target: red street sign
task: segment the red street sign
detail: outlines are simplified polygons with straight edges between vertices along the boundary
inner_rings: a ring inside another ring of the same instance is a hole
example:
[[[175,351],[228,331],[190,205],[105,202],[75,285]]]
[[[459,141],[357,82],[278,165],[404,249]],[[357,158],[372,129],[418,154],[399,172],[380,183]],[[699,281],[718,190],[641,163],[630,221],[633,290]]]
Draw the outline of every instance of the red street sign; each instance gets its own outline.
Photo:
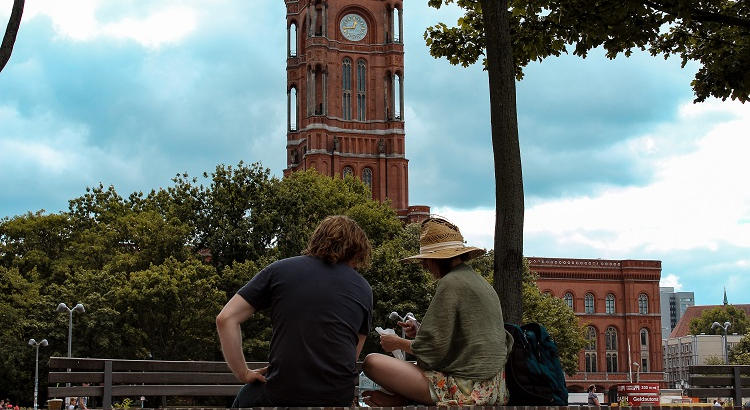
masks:
[[[639,406],[643,403],[659,403],[659,383],[630,383],[628,384],[621,384],[617,386],[618,396],[619,399],[626,398],[629,405],[632,406]]]

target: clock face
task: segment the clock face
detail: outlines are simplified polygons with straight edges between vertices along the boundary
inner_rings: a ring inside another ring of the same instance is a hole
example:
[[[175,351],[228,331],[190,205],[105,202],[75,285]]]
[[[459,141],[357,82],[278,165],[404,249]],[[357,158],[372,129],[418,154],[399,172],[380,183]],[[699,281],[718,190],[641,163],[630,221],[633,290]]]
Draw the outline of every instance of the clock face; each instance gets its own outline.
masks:
[[[340,29],[343,35],[347,40],[354,41],[360,41],[366,36],[368,27],[363,17],[357,14],[347,14],[340,20]]]

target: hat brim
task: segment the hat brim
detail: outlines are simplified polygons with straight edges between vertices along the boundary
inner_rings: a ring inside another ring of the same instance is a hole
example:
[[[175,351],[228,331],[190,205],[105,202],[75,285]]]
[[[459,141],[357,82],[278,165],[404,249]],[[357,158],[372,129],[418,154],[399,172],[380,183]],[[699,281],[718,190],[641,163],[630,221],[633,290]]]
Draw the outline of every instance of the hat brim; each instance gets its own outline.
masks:
[[[406,263],[415,263],[425,259],[448,259],[466,254],[468,254],[468,259],[473,259],[487,253],[484,249],[473,247],[458,247],[454,248],[448,248],[440,249],[435,251],[422,253],[401,259],[400,261]]]

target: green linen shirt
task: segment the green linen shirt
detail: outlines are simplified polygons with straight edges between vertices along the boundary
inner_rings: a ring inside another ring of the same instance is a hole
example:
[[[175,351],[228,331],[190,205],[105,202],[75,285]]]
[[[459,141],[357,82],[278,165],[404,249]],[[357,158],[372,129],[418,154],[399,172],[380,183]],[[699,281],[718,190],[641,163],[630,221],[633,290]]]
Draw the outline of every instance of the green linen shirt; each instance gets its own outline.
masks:
[[[461,264],[438,281],[437,289],[411,347],[419,366],[426,370],[435,370],[450,375],[479,381],[490,379],[504,369],[508,349],[512,346],[512,337],[508,334],[506,338],[500,302],[496,292],[488,282],[466,264]]]

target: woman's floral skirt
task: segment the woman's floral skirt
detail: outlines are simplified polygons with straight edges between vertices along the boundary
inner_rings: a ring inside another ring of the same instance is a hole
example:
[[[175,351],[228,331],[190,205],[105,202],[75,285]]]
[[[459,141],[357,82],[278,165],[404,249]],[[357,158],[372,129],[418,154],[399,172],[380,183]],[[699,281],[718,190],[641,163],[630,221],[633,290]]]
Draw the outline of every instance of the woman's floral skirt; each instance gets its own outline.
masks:
[[[424,374],[428,381],[430,386],[430,393],[437,406],[491,405],[503,405],[507,404],[509,395],[507,390],[504,370],[499,373],[491,379],[478,381],[447,375],[437,371],[425,370]]]

